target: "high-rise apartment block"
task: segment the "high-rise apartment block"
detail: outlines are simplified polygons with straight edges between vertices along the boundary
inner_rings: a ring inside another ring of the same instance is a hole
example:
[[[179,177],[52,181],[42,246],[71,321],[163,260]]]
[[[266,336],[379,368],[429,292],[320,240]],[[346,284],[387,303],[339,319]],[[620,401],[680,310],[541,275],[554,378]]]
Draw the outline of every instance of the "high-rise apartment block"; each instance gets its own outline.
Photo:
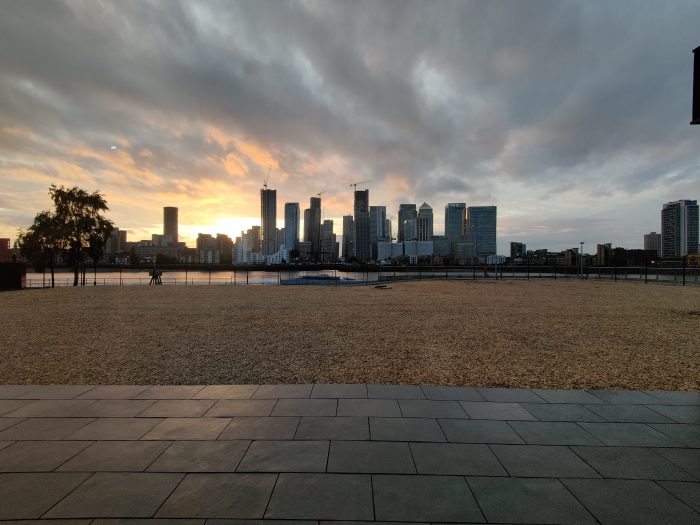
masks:
[[[324,262],[334,262],[338,260],[338,244],[336,241],[336,236],[333,230],[334,225],[332,220],[324,220],[321,229],[321,260]]]
[[[417,215],[416,204],[400,204],[398,214],[397,237],[397,242],[403,242],[406,240],[412,240],[405,238],[405,222],[409,220],[415,221]]]
[[[262,241],[261,249],[262,255],[271,255],[275,253],[277,248],[276,227],[276,190],[264,188],[260,190],[261,198],[261,225]]]
[[[510,242],[510,258],[522,258],[526,256],[526,244],[517,242]]]
[[[320,261],[321,242],[321,197],[310,197],[310,207],[304,211],[304,242],[310,243],[309,258],[313,261]]]
[[[371,257],[373,260],[377,260],[378,254],[378,242],[388,242],[388,238],[389,236],[386,231],[386,206],[370,206],[370,233]]]
[[[678,257],[698,253],[698,240],[699,218],[697,200],[680,200],[664,204],[661,213],[662,257]]]
[[[420,207],[418,211],[416,225],[418,241],[432,241],[433,239],[434,220],[433,215],[433,209],[425,201]]]
[[[179,239],[178,236],[178,207],[163,207],[163,235],[171,237],[173,243],[177,243]]]
[[[357,259],[364,262],[370,260],[371,256],[370,231],[369,190],[356,190],[354,193],[354,227],[355,233],[354,237],[355,249],[355,255]]]
[[[291,251],[298,248],[300,220],[300,208],[299,203],[285,203],[285,224],[284,228],[285,232],[285,239],[284,243],[287,250]]]
[[[661,234],[655,232],[651,232],[644,235],[644,250],[649,250],[656,251],[658,257],[661,254],[662,238]]]

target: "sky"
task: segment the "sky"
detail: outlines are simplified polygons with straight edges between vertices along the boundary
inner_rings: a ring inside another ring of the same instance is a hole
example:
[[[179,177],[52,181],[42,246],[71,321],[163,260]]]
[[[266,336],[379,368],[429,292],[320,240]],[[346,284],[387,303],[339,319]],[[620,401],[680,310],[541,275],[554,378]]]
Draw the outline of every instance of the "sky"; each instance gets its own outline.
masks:
[[[352,183],[367,180],[371,205],[385,205],[395,224],[399,203],[429,203],[434,209],[436,234],[442,233],[445,203],[498,206],[498,253],[508,254],[511,240],[553,250],[577,247],[582,240],[593,253],[597,242],[641,249],[643,233],[659,230],[663,202],[700,198],[700,126],[691,127],[692,50],[700,44],[700,1],[532,1],[238,1],[121,1],[0,0],[0,236],[14,239],[39,211],[50,208],[48,189],[51,183],[99,191],[107,198],[110,219],[134,241],[162,232],[162,206],[179,206],[181,239],[192,245],[198,232],[236,235],[260,221],[260,189],[270,169],[269,187],[277,190],[278,221],[281,228],[285,201],[308,207],[309,197],[322,192],[323,219],[334,219],[336,232],[342,233],[342,215],[352,214]]]

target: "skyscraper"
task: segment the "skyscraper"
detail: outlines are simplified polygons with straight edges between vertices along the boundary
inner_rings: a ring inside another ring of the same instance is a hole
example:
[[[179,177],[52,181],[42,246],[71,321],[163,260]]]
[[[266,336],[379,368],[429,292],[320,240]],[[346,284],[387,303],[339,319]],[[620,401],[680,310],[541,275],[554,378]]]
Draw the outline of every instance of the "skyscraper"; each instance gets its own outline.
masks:
[[[352,215],[344,215],[343,218],[343,238],[342,255],[347,262],[351,256],[354,256],[354,223]]]
[[[406,240],[412,240],[410,239],[404,239],[405,225],[406,220],[415,220],[417,216],[416,204],[400,204],[398,214],[398,224],[397,226],[398,234],[397,242],[403,242]]]
[[[418,241],[433,241],[433,209],[425,201],[419,208],[417,216],[417,235]]]
[[[276,242],[276,190],[264,188],[260,190],[261,194],[261,228],[262,240],[261,251],[263,255],[271,255],[275,253],[277,249]]]
[[[466,203],[448,203],[445,207],[445,236],[450,245],[450,253],[453,257],[457,257],[457,243],[461,241],[465,233],[466,211]]]
[[[290,251],[296,249],[299,239],[300,215],[300,210],[299,203],[285,203],[285,227],[284,225],[285,233],[285,248]]]
[[[661,254],[662,238],[661,234],[654,232],[650,232],[649,234],[645,234],[643,238],[644,240],[644,250],[649,250],[656,251],[658,257]]]
[[[497,250],[496,241],[497,211],[496,206],[475,206],[467,208],[467,220],[466,222],[467,236],[474,244],[474,252],[477,257],[483,257],[491,255],[496,255]]]
[[[321,247],[320,243],[321,239],[321,197],[310,197],[310,207],[304,211],[304,241],[311,243],[310,257],[312,261],[318,261],[320,255]]]
[[[699,218],[697,200],[681,200],[663,204],[661,215],[662,257],[680,257],[685,255],[698,253],[698,240]]]
[[[178,242],[178,207],[164,207],[163,210],[163,234],[171,237],[174,244]]]
[[[325,262],[335,262],[338,258],[338,244],[336,241],[336,236],[333,231],[333,220],[324,220],[321,229],[321,260]]]
[[[370,206],[370,233],[371,255],[372,260],[376,260],[378,255],[377,248],[378,242],[388,242],[388,236],[386,230],[386,206]]]
[[[370,232],[369,190],[356,190],[354,193],[354,227],[355,233],[354,237],[355,245],[355,255],[359,261],[368,261],[371,257]]]
[[[517,242],[510,242],[510,258],[521,258],[526,257],[526,244]]]

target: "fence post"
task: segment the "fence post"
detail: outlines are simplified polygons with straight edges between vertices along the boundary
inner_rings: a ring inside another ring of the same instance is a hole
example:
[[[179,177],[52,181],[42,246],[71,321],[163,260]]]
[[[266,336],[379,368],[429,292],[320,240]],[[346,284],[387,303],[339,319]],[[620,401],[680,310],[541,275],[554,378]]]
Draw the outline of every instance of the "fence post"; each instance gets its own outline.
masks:
[[[648,282],[648,259],[645,258],[645,284],[649,283]]]
[[[614,282],[617,282],[617,266],[615,262],[614,269]]]
[[[684,255],[683,257],[682,272],[682,285],[685,286],[686,282],[686,263],[687,255]]]

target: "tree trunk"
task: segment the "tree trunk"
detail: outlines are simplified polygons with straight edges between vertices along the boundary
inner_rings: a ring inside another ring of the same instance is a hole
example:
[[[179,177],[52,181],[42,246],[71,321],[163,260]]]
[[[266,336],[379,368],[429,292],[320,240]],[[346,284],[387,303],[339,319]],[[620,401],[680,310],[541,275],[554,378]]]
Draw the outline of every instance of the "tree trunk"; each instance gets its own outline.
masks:
[[[55,275],[54,271],[55,267],[55,263],[54,259],[55,259],[53,251],[51,251],[50,256],[50,261],[51,281],[51,287],[54,288],[55,286]]]
[[[74,277],[73,286],[78,286],[79,276],[79,266],[76,262],[73,268],[74,273]]]

